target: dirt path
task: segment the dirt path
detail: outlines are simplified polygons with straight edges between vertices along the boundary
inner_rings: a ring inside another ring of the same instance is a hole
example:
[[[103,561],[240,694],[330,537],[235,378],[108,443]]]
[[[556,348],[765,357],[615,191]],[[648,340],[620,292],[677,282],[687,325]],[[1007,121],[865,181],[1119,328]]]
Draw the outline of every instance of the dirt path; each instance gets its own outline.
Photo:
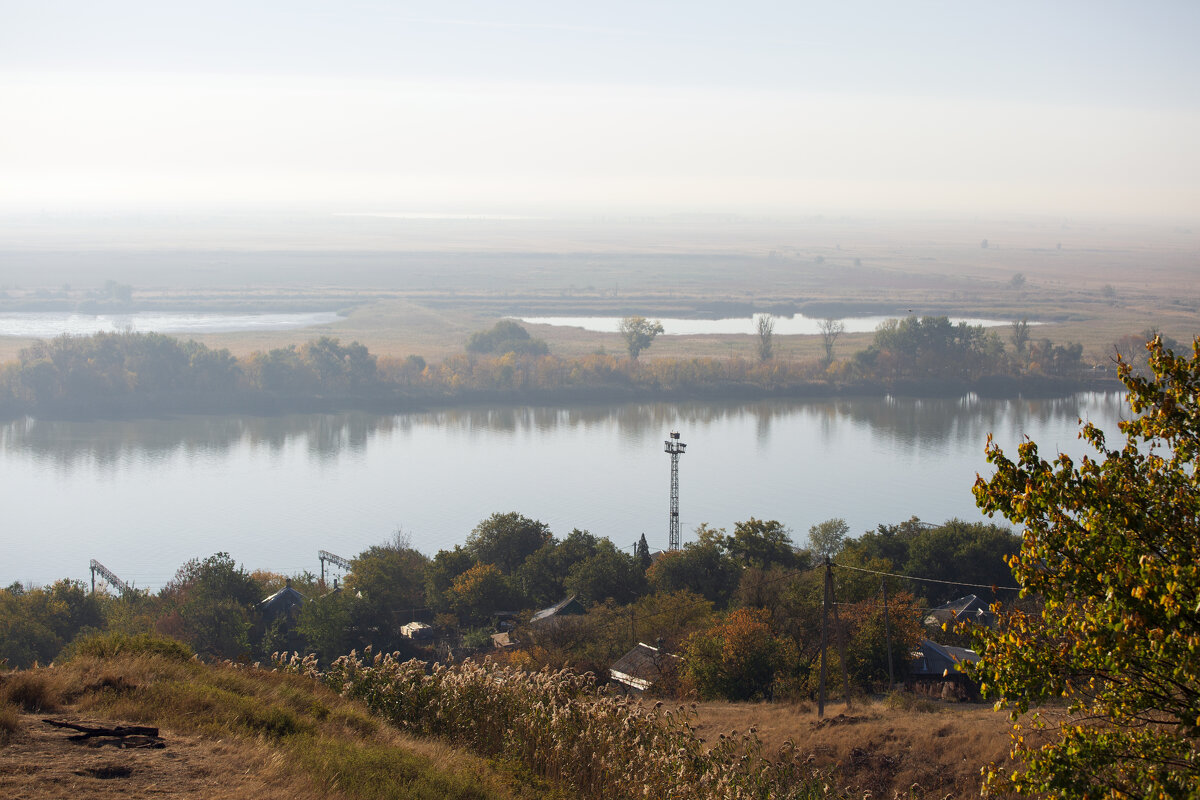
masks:
[[[260,752],[241,743],[234,744],[160,731],[165,746],[160,749],[122,747],[118,739],[105,738],[71,741],[72,731],[55,728],[42,722],[43,718],[67,719],[86,724],[114,724],[112,720],[82,719],[69,712],[53,714],[23,714],[20,726],[5,745],[0,745],[0,795],[10,800],[50,800],[96,798],[203,798],[210,800],[295,796],[295,787],[283,786],[265,748]]]

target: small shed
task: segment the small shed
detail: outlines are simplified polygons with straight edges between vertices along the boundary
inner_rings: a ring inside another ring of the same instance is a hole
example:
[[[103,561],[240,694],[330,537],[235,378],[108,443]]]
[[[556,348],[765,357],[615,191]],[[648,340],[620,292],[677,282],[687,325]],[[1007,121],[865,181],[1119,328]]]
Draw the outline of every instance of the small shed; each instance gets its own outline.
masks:
[[[265,598],[257,605],[263,616],[264,621],[268,623],[279,617],[291,618],[297,613],[299,608],[306,602],[306,598],[300,593],[291,587],[291,582],[289,578],[284,588]]]
[[[400,627],[400,634],[410,639],[425,639],[432,638],[434,631],[431,625],[418,621],[412,621]]]
[[[573,594],[559,603],[553,606],[539,610],[531,618],[531,623],[536,624],[564,616],[585,614],[586,610]]]
[[[932,609],[924,619],[924,624],[930,626],[940,626],[948,623],[953,624],[964,622],[992,627],[996,622],[996,616],[990,609],[989,605],[975,595],[971,594]]]
[[[662,651],[660,647],[656,647],[643,643],[638,643],[635,647],[619,659],[610,667],[609,674],[611,679],[622,686],[625,691],[642,693],[665,679],[670,679],[677,675],[680,661],[679,657]]]
[[[491,636],[491,640],[494,648],[502,650],[514,648],[519,644],[509,631],[496,633]]]

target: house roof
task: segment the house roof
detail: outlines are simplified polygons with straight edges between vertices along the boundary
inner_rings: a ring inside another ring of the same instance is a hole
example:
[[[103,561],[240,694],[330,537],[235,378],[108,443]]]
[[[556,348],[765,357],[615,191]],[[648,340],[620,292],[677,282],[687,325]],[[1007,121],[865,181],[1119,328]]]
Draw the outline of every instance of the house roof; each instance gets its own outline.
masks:
[[[304,596],[292,588],[289,584],[275,593],[263,599],[259,604],[259,608],[266,614],[271,615],[287,611],[294,607],[301,605],[307,600]]]
[[[536,622],[560,615],[571,614],[582,614],[586,612],[582,605],[577,600],[575,595],[573,595],[553,606],[539,610],[531,618],[531,622]]]
[[[937,625],[953,621],[958,622],[975,622],[989,626],[995,622],[995,614],[991,612],[989,605],[975,595],[971,594],[934,608],[930,610],[923,622],[928,625]]]
[[[913,653],[915,663],[911,671],[915,675],[941,675],[949,671],[961,671],[957,665],[964,663],[972,663],[978,661],[980,657],[976,651],[970,649],[948,645],[942,645],[924,638],[920,643],[919,650]]]
[[[663,673],[667,669],[673,669],[679,657],[661,651],[657,648],[644,643],[638,643],[635,647],[615,662],[608,671],[613,680],[639,691],[647,690]]]

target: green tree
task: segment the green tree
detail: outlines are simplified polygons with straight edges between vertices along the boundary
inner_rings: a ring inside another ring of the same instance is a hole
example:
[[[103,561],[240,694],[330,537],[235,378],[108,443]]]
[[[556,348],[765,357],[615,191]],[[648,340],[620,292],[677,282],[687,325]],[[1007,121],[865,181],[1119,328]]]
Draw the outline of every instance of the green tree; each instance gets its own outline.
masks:
[[[304,639],[308,651],[314,653],[326,664],[347,652],[358,644],[355,638],[354,611],[355,597],[342,589],[327,594],[302,605],[296,624],[296,632]]]
[[[644,571],[651,565],[652,561],[648,544],[644,533],[642,533],[635,549],[635,556],[640,568]]]
[[[426,603],[437,611],[445,612],[449,610],[449,597],[448,593],[456,578],[474,565],[475,561],[471,554],[458,544],[451,550],[439,550],[427,566],[425,577],[425,587]]]
[[[765,569],[773,565],[792,566],[798,561],[796,551],[790,536],[790,531],[781,523],[775,520],[761,520],[751,517],[749,520],[735,523],[734,533],[726,539],[725,546],[728,553],[745,567],[754,567]]]
[[[1027,317],[1011,322],[1011,332],[1010,336],[1014,349],[1015,353],[1019,356],[1023,355],[1030,336],[1030,331]]]
[[[694,634],[687,640],[685,666],[692,684],[701,698],[740,701],[772,698],[777,673],[787,671],[795,660],[795,649],[788,640],[777,637],[771,629],[767,612],[743,608],[734,610],[712,626]]]
[[[809,545],[814,557],[821,559],[831,558],[839,553],[844,545],[849,532],[849,527],[845,520],[840,518],[832,518],[810,527],[808,535]]]
[[[551,532],[545,524],[514,512],[494,514],[478,524],[467,538],[466,549],[479,564],[495,564],[504,574],[511,574],[523,563],[526,558],[553,539]]]
[[[915,518],[893,525],[879,525],[876,530],[845,542],[837,562],[865,566],[872,562],[876,564],[873,568],[942,581],[942,583],[910,582],[909,590],[932,604],[939,604],[967,593],[986,594],[976,586],[1012,586],[1013,579],[1007,560],[1019,550],[1021,539],[1008,528],[985,522],[966,522],[954,518],[941,525],[928,525]],[[963,583],[955,587],[955,580]]]
[[[630,316],[622,319],[619,325],[619,332],[625,342],[627,350],[631,359],[636,360],[641,352],[650,347],[655,337],[665,331],[662,325],[659,321],[650,321],[640,316]]]
[[[982,596],[988,593],[977,586],[1013,586],[1013,576],[1007,561],[1020,550],[1021,538],[1008,528],[984,522],[968,522],[952,518],[942,525],[923,530],[911,541],[903,570],[904,574],[944,581],[943,584],[925,584],[916,588],[923,597],[933,603],[942,603],[971,592]],[[956,580],[968,585],[953,586]]]
[[[611,599],[620,604],[631,602],[645,592],[646,580],[643,571],[634,557],[620,550],[608,539],[601,539],[593,555],[571,566],[564,586],[569,593],[577,595],[581,602],[590,603]]]
[[[457,577],[449,592],[450,606],[463,625],[478,625],[487,621],[496,611],[512,611],[512,605],[515,599],[514,594],[504,574],[494,564],[478,564]]]
[[[181,567],[160,593],[167,613],[157,621],[159,631],[183,640],[199,654],[229,659],[249,654],[250,645],[249,635],[253,612],[263,594],[263,588],[224,551],[203,559],[192,559]]]
[[[351,561],[351,570],[345,579],[346,587],[352,592],[361,592],[365,600],[382,616],[425,606],[425,572],[429,561],[427,557],[411,547],[404,535],[398,534],[390,543],[370,547]]]
[[[977,479],[974,491],[980,508],[1024,526],[1023,546],[1010,563],[1024,594],[1041,599],[1041,614],[1012,611],[1000,631],[982,633],[982,663],[977,672],[986,692],[1011,709],[1015,726],[1013,771],[1006,776],[994,767],[988,780],[1017,793],[1069,798],[1200,797],[1200,472],[1200,337],[1194,341],[1191,358],[1174,356],[1157,337],[1148,344],[1151,377],[1141,378],[1122,362],[1118,373],[1127,388],[1132,418],[1119,426],[1125,443],[1110,450],[1104,433],[1088,423],[1080,436],[1094,448],[1099,458],[1085,456],[1078,464],[1062,453],[1049,463],[1041,458],[1035,442],[1019,444],[1015,462],[989,441],[986,458],[997,470],[989,480]],[[1065,698],[1068,713],[1049,742],[1036,747],[1020,728],[1045,724],[1020,719],[1031,705],[1047,698]]]
[[[82,631],[100,628],[103,624],[103,604],[117,601],[89,593],[82,582],[63,579],[49,587],[26,589],[16,583],[0,591],[0,663],[6,662],[9,668],[27,668],[35,662],[48,663],[57,657],[62,648]]]
[[[501,355],[511,352],[521,355],[546,355],[549,351],[545,340],[532,338],[526,329],[513,319],[501,319],[489,330],[476,331],[469,336],[466,346],[467,352],[481,354],[496,354]]]
[[[741,569],[737,562],[727,552],[725,530],[702,524],[696,529],[697,541],[685,544],[681,550],[665,553],[647,570],[647,579],[654,590],[661,593],[669,593],[684,590],[698,591],[708,600],[720,607],[725,607],[737,587]]]

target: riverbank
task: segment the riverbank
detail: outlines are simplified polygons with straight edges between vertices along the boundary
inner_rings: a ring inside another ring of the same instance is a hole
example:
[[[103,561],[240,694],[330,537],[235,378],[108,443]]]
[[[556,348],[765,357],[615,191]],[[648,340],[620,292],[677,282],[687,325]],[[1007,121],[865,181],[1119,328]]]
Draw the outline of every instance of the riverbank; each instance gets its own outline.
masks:
[[[877,333],[876,344],[845,361],[718,358],[626,358],[603,353],[576,357],[508,352],[499,355],[459,354],[431,364],[418,356],[380,358],[360,344],[324,336],[304,343],[241,356],[158,333],[105,333],[40,341],[21,351],[19,360],[0,368],[0,420],[24,417],[83,420],[189,414],[321,412],[351,410],[397,413],[482,404],[522,406],[644,402],[727,401],[894,396],[944,398],[973,394],[996,399],[1065,397],[1078,391],[1120,389],[1113,373],[1080,369],[1078,349],[1045,346],[1025,360],[984,353],[982,328],[951,324],[944,318],[909,318]]]
[[[467,388],[449,392],[409,386],[385,387],[368,393],[318,394],[299,395],[265,391],[147,393],[111,397],[64,397],[37,404],[14,404],[0,410],[0,422],[25,417],[63,421],[130,420],[187,415],[243,414],[265,416],[356,411],[384,414],[417,413],[487,406],[499,408],[615,405],[631,403],[746,402],[774,400],[871,399],[889,397],[944,400],[973,395],[992,400],[1043,399],[1064,398],[1080,392],[1111,392],[1123,390],[1123,385],[1114,378],[1069,379],[1040,377],[991,376],[977,381],[914,381],[837,383],[817,381],[775,386],[730,382],[707,385],[671,386],[636,385],[622,386],[570,386],[546,389]]]

